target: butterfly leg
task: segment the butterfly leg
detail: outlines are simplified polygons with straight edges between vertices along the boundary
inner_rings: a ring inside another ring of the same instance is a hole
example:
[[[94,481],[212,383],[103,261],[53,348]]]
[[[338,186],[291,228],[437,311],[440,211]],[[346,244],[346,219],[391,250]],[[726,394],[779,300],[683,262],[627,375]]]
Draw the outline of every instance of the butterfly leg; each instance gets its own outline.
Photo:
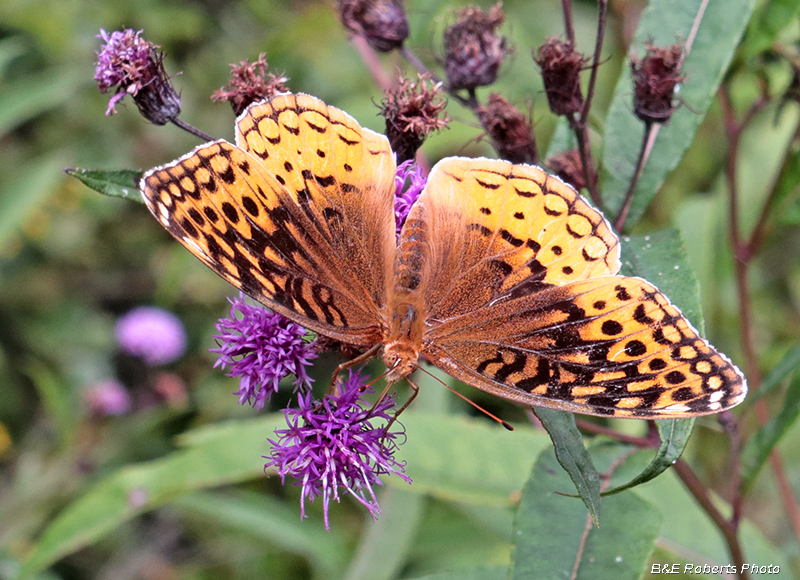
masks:
[[[337,366],[332,375],[331,381],[328,393],[334,392],[338,375],[343,371],[353,366],[363,363],[373,357],[380,349],[382,345],[379,342],[360,355]]]

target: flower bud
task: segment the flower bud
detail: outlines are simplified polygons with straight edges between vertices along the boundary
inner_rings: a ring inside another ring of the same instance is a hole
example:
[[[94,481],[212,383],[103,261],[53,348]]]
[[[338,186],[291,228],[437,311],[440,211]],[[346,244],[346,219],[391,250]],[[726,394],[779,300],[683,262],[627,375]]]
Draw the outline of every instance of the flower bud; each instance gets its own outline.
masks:
[[[495,149],[501,157],[513,163],[526,163],[533,164],[537,162],[538,156],[535,138],[528,119],[513,105],[498,93],[490,93],[486,106],[481,106],[477,112],[478,119],[489,136]]]
[[[647,46],[646,56],[640,61],[635,58],[631,58],[634,88],[634,113],[643,121],[647,123],[666,123],[676,109],[673,103],[676,85],[686,79],[680,75],[683,50],[681,45],[676,44],[666,48]]]
[[[251,63],[247,60],[242,61],[237,65],[231,65],[230,83],[225,88],[215,91],[210,98],[214,101],[228,101],[237,117],[252,103],[271,98],[280,93],[290,92],[284,83],[288,81],[288,77],[268,72],[268,65],[265,54],[261,53],[257,61]]]
[[[413,158],[427,136],[433,131],[438,131],[447,126],[450,120],[444,113],[446,102],[442,97],[442,83],[434,83],[429,88],[427,75],[420,75],[416,81],[401,78],[393,89],[388,92],[381,105],[381,113],[386,119],[386,134],[399,163]]]
[[[575,49],[573,44],[556,38],[549,38],[539,49],[534,59],[541,69],[545,89],[551,111],[558,115],[570,115],[581,111],[584,102],[580,86],[580,74],[587,60]]]
[[[364,36],[371,47],[380,52],[387,52],[400,47],[409,34],[409,26],[402,0],[337,0],[341,24],[352,34]]]
[[[546,163],[547,167],[561,179],[565,182],[572,186],[579,192],[586,187],[586,182],[583,170],[583,166],[578,149],[571,149],[557,154],[549,158]]]
[[[502,3],[498,3],[486,13],[476,7],[469,7],[459,11],[457,21],[444,32],[445,52],[445,67],[447,80],[450,90],[467,89],[489,85],[495,82],[500,66],[509,50],[506,46],[506,38],[496,35],[496,30],[503,22],[505,18],[502,8]]]

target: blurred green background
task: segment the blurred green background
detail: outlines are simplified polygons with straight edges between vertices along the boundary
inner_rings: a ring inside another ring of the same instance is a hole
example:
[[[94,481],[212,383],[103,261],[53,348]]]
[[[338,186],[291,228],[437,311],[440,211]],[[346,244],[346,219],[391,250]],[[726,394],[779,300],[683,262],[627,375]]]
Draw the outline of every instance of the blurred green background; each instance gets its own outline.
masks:
[[[311,93],[355,116],[363,125],[383,131],[376,104],[383,97],[339,25],[332,2],[303,1],[161,0],[4,0],[0,12],[0,577],[12,577],[49,520],[105,474],[127,465],[163,457],[176,448],[175,437],[190,428],[256,416],[255,410],[235,404],[236,381],[211,368],[214,326],[235,291],[171,239],[140,204],[99,195],[61,171],[68,167],[147,169],[178,157],[198,144],[198,140],[174,127],[149,125],[127,100],[116,117],[104,117],[108,96],[100,95],[93,81],[98,29],[138,28],[166,53],[165,65],[183,99],[182,118],[214,136],[232,139],[234,115],[227,105],[211,103],[209,95],[226,84],[231,64],[266,53],[273,72],[284,72],[293,91]],[[194,510],[179,502],[122,524],[91,546],[65,558],[42,578],[283,578],[326,577],[302,544],[320,545],[343,560],[325,564],[340,570],[368,522],[353,501],[334,506],[334,532],[324,535],[318,511],[298,529],[275,528],[264,537],[260,525],[238,526],[232,513],[201,512],[199,497]],[[739,313],[727,234],[724,180],[726,140],[720,109],[714,102],[679,167],[670,176],[634,233],[674,226],[680,230],[701,289],[707,337],[741,365]],[[769,370],[800,337],[800,233],[796,200],[788,196],[751,271],[756,342],[763,369]],[[468,563],[504,564],[510,552],[509,515],[432,499],[398,568],[410,576]],[[509,0],[503,3],[508,17],[502,31],[514,47],[494,88],[531,114],[542,152],[556,130],[530,50],[563,30],[560,2]],[[153,372],[119,356],[112,331],[118,315],[145,303],[176,312],[187,327],[190,345],[187,355],[158,374],[174,382],[171,396],[152,392]],[[781,108],[774,98],[743,138],[740,163],[742,224],[749,231],[797,124],[797,103]],[[643,2],[612,2],[592,124],[599,148],[605,118]],[[433,70],[441,73],[442,33],[464,1],[408,1],[411,36],[408,43]],[[757,549],[797,559],[798,543],[791,539],[770,478],[761,477],[745,511],[760,529]],[[423,149],[431,161],[448,154],[494,156],[472,113],[450,100],[451,127],[428,141]],[[712,488],[726,494],[727,441],[711,420],[695,433],[690,454]],[[135,410],[121,417],[101,419],[90,415],[83,393],[90,384],[117,375],[131,387]],[[258,476],[267,429],[254,446],[252,480],[233,491],[273,498],[292,523],[299,518],[296,490]],[[740,73],[730,84],[740,110],[756,96],[756,77],[767,74],[773,87],[787,87],[791,77],[784,68],[739,57]],[[579,49],[591,54],[597,20],[593,2],[573,2]],[[787,474],[800,493],[800,451],[791,444],[796,426],[782,448]],[[431,409],[457,407],[445,394],[426,394]],[[396,53],[380,57],[387,71],[408,68]],[[615,427],[643,435],[639,423]],[[332,360],[317,371],[323,385]],[[253,496],[235,496],[245,507]]]

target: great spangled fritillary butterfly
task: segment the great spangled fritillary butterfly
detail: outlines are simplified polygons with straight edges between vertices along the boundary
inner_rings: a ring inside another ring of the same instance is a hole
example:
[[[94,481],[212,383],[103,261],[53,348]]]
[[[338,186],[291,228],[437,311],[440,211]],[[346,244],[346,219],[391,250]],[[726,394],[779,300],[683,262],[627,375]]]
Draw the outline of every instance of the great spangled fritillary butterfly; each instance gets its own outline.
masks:
[[[344,112],[308,95],[284,94],[250,107],[237,121],[235,146],[223,140],[207,143],[174,162],[147,172],[141,183],[148,209],[179,242],[226,280],[275,311],[313,331],[345,343],[369,347],[381,345],[390,383],[414,372],[420,356],[465,383],[519,403],[594,415],[645,418],[675,418],[719,412],[742,402],[747,390],[743,375],[728,359],[707,343],[660,291],[642,279],[618,276],[620,245],[606,220],[571,187],[537,167],[487,159],[447,158],[436,163],[396,242],[393,208],[396,165],[387,138],[363,127]]]

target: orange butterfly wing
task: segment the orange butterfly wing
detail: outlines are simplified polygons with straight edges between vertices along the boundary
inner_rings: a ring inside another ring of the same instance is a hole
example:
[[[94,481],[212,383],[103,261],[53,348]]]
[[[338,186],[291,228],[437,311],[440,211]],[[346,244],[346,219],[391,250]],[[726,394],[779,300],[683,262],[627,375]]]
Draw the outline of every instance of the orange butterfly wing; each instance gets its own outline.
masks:
[[[583,413],[629,417],[670,418],[718,412],[740,403],[746,393],[745,380],[733,364],[705,341],[660,291],[641,279],[616,276],[619,266],[619,243],[604,218],[570,187],[536,168],[492,160],[451,158],[442,161],[432,170],[427,186],[410,215],[400,241],[413,237],[430,240],[420,288],[428,313],[422,353],[427,359],[463,382],[517,402]]]
[[[146,173],[141,184],[147,206],[160,223],[184,246],[230,283],[274,310],[309,329],[351,344],[371,345],[380,342],[385,321],[386,289],[395,249],[393,208],[395,161],[386,138],[360,126],[353,118],[311,96],[286,94],[249,108],[237,121],[237,146],[220,140],[202,146],[174,162]]]

